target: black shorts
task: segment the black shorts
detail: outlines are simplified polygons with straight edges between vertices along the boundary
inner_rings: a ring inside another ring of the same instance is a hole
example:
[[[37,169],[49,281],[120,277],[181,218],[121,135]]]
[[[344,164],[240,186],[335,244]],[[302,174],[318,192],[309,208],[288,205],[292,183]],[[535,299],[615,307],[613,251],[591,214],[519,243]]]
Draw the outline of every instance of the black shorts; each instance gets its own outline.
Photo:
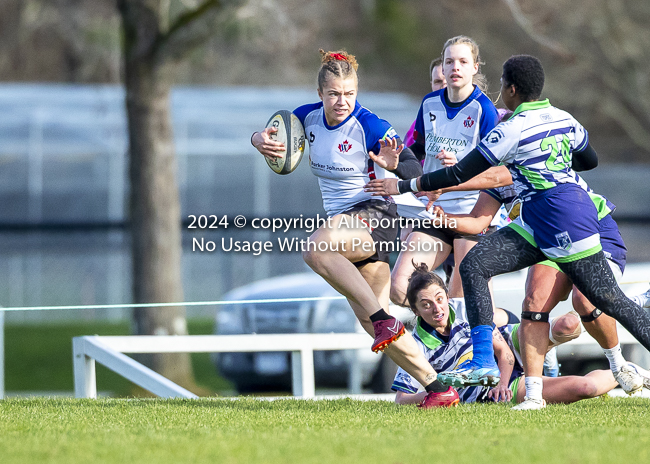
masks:
[[[372,230],[369,226],[368,229],[375,244],[375,253],[371,256],[361,261],[353,263],[355,266],[359,267],[371,262],[379,261],[389,263],[389,257],[394,247],[398,232],[399,221],[397,211],[397,207],[395,203],[383,200],[377,200],[374,199],[361,202],[349,209],[341,213],[346,215],[357,216],[367,224],[374,225],[373,223],[380,224]]]
[[[445,243],[453,247],[453,241],[456,239],[463,239],[478,242],[481,238],[490,234],[496,230],[496,226],[490,226],[483,231],[482,233],[473,235],[467,235],[461,234],[452,229],[443,227],[425,226],[420,225],[413,228],[413,232],[420,232],[439,239]]]

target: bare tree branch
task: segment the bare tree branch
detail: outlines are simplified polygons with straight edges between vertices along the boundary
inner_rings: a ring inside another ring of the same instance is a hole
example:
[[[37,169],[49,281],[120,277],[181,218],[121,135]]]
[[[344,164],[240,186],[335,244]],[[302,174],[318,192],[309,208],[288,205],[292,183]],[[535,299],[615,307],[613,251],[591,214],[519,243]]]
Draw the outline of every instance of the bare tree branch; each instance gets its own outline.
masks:
[[[621,99],[614,97],[608,97],[604,103],[603,108],[607,115],[616,120],[628,136],[640,147],[646,147],[650,146],[650,134],[633,112],[628,109]]]
[[[190,51],[203,43],[214,34],[216,19],[223,9],[223,5],[221,0],[206,0],[195,8],[184,13],[177,18],[166,33],[161,35],[155,46],[154,51],[155,59],[161,63],[170,60],[174,61],[180,59]]]
[[[517,0],[502,0],[509,8],[513,17],[519,26],[526,32],[529,37],[539,44],[566,59],[572,58],[575,56],[558,42],[554,41],[540,33],[536,31],[534,26],[530,20],[525,15],[518,4]]]

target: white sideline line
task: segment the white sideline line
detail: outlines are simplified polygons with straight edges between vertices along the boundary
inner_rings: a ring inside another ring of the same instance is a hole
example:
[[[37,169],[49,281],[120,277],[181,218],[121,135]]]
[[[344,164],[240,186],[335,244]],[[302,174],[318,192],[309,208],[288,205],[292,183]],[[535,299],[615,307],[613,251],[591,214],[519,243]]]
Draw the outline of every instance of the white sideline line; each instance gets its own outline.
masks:
[[[395,393],[386,393],[384,394],[342,394],[320,395],[308,398],[291,396],[271,396],[267,397],[261,396],[245,396],[223,397],[214,397],[200,398],[200,400],[219,401],[226,400],[235,401],[252,399],[262,401],[271,401],[294,400],[315,401],[349,399],[363,401],[383,401],[394,402],[395,398]]]
[[[232,300],[203,301],[193,302],[151,303],[136,303],[89,305],[46,306],[18,307],[0,307],[0,312],[19,311],[34,311],[67,310],[106,309],[129,308],[144,308],[190,306],[201,306],[239,304],[254,304],[277,303],[300,302],[310,301],[341,300],[346,298],[339,295],[335,296],[307,297],[266,299]],[[521,286],[513,286],[509,287],[500,287],[494,289],[495,292],[501,292],[520,291],[525,289]],[[643,280],[620,282],[618,286],[644,283],[648,283],[647,279]]]

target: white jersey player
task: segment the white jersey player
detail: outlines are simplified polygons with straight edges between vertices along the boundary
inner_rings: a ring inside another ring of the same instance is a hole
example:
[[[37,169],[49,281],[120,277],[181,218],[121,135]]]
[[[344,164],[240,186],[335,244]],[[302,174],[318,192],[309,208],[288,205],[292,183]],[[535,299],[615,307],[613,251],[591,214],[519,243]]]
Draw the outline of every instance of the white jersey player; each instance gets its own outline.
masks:
[[[422,172],[421,165],[409,149],[404,149],[392,126],[358,104],[356,100],[357,88],[356,59],[344,51],[328,52],[321,51],[322,57],[318,80],[318,92],[321,102],[296,108],[295,113],[303,124],[310,147],[310,167],[318,178],[325,209],[329,216],[328,221],[311,235],[302,254],[307,264],[347,298],[361,325],[375,339],[371,349],[376,352],[383,351],[398,365],[417,379],[437,402],[424,407],[453,405],[458,397],[454,388],[443,386],[437,379],[437,374],[419,351],[416,343],[401,322],[388,314],[390,275],[387,243],[393,243],[397,235],[397,219],[396,206],[391,197],[374,198],[362,189],[365,183],[377,177],[397,176],[407,178]],[[286,147],[269,136],[276,129],[268,128],[262,132],[254,133],[250,141],[260,153],[271,158],[279,157]]]
[[[442,58],[442,70],[447,84],[446,88],[429,93],[422,101],[415,123],[414,137],[416,142],[410,146],[417,157],[424,160],[424,172],[433,172],[462,160],[497,123],[498,115],[495,106],[473,81],[479,71],[480,59],[478,45],[469,37],[459,36],[448,40],[443,47]],[[421,224],[415,226],[407,238],[407,242],[392,271],[391,300],[396,304],[404,305],[407,281],[413,269],[413,263],[425,263],[435,269],[453,252],[456,265],[460,262],[470,248],[474,246],[480,235],[464,236],[448,228]],[[478,188],[463,192],[459,190],[443,193],[435,202],[447,211],[461,214],[470,212],[478,197]],[[455,298],[463,295],[458,273],[454,270],[450,283],[450,294]],[[426,206],[431,198],[421,197]],[[479,186],[483,188],[497,186],[490,184]]]

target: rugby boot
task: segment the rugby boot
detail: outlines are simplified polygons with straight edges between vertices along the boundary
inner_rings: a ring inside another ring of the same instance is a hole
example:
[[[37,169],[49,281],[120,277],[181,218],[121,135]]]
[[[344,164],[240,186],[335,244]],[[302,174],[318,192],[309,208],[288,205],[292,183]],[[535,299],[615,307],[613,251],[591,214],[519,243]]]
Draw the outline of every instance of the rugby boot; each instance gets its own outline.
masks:
[[[375,333],[375,339],[371,349],[373,352],[377,353],[384,350],[388,345],[402,336],[405,332],[405,328],[401,321],[393,317],[389,319],[373,322],[373,326]]]
[[[449,387],[445,392],[429,392],[417,407],[420,409],[429,409],[439,407],[454,407],[458,405],[460,401],[457,391],[453,387]]]

